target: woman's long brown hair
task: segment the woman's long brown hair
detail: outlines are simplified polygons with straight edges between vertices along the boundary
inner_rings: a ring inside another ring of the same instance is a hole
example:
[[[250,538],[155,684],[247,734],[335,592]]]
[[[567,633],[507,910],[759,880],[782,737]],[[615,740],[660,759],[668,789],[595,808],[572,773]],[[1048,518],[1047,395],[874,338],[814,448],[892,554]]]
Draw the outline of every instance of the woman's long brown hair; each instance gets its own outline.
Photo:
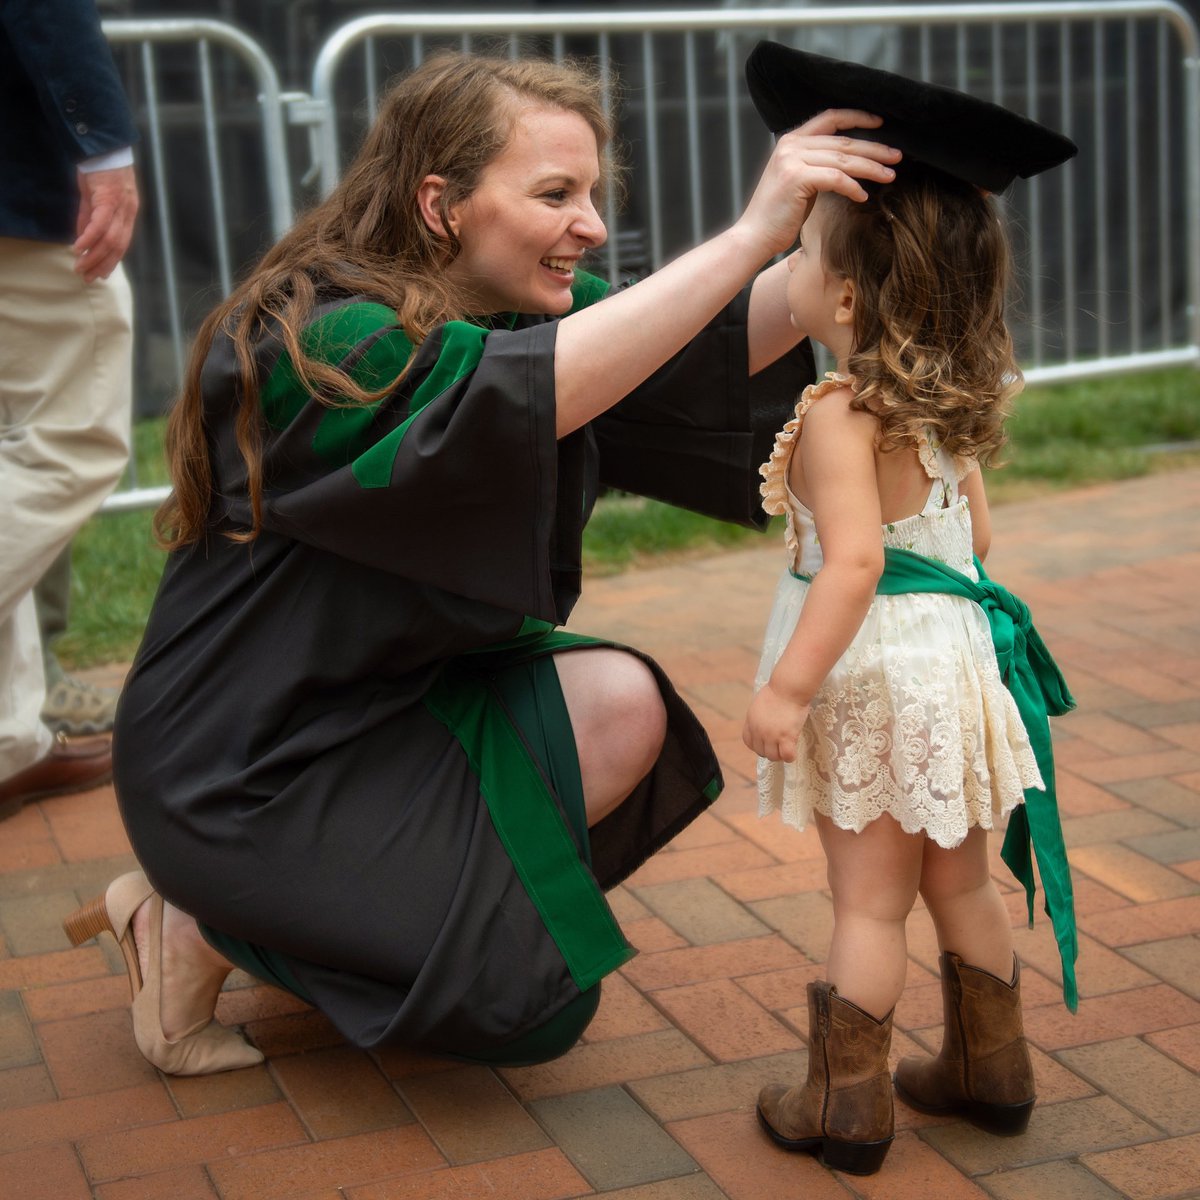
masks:
[[[471,195],[484,168],[507,144],[522,103],[579,113],[594,130],[601,155],[614,136],[596,75],[586,65],[445,53],[427,61],[389,90],[356,158],[329,197],[298,220],[227,299],[209,315],[197,332],[180,396],[169,417],[165,444],[174,490],[155,516],[155,531],[161,545],[170,551],[202,539],[206,531],[214,484],[201,393],[201,370],[219,332],[229,335],[236,354],[238,382],[236,440],[247,470],[251,528],[224,534],[234,540],[253,541],[262,526],[262,430],[255,346],[265,335],[280,339],[306,388],[329,403],[368,403],[394,387],[398,379],[376,392],[365,391],[342,370],[306,357],[299,338],[316,300],[318,287],[367,296],[396,310],[400,325],[416,347],[437,325],[466,315],[462,299],[444,278],[444,267],[460,250],[447,220],[450,208]],[[416,198],[419,185],[429,173],[446,178],[441,204],[445,237],[437,236],[419,215]]]

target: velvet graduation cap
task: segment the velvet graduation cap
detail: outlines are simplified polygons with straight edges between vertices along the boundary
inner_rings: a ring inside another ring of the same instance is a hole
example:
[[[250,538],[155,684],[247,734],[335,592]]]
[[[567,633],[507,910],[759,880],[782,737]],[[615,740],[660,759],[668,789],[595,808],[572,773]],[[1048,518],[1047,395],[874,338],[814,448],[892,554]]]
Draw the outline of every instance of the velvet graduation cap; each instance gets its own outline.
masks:
[[[890,145],[902,151],[906,159],[918,160],[990,192],[1003,192],[1017,175],[1026,178],[1065,162],[1077,153],[1077,146],[1066,137],[998,105],[940,85],[913,80],[893,73],[802,51],[764,40],[751,53],[745,66],[749,90],[757,110],[771,131],[778,134],[794,128],[827,108],[854,108],[873,113],[884,119],[879,129],[845,129],[848,136]]]

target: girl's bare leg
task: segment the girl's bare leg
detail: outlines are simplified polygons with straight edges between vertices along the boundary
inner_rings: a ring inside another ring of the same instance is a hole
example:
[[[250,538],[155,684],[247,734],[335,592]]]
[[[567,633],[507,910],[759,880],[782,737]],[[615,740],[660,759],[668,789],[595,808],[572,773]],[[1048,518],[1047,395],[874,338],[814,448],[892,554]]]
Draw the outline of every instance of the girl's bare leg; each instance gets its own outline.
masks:
[[[841,996],[880,1020],[893,1009],[902,992],[907,969],[906,921],[917,896],[925,838],[905,833],[894,819],[886,814],[871,822],[860,834],[838,828],[830,819],[817,814],[817,826],[828,863],[828,877],[833,897],[834,928],[826,975]]]
[[[965,963],[982,969],[1005,981],[1012,978],[1014,948],[1011,922],[999,890],[990,874],[986,830],[973,826],[962,844],[948,851],[930,840],[926,842],[919,889],[934,922],[940,950],[957,954]]]
[[[648,667],[631,654],[606,647],[555,655],[555,663],[574,732],[589,828],[625,800],[656,762],[666,735],[666,713],[659,689]]]

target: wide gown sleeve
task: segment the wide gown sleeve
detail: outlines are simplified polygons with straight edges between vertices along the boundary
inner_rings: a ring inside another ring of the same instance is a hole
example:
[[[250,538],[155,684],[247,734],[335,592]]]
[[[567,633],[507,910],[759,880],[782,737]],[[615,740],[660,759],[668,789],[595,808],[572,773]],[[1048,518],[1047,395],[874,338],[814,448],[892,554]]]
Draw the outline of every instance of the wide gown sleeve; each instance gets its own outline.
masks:
[[[263,450],[263,528],[318,549],[519,614],[554,622],[565,618],[563,591],[554,577],[559,518],[582,529],[579,505],[559,495],[553,380],[554,323],[523,330],[487,330],[464,322],[451,322],[423,342],[402,382],[370,405],[325,403],[313,396],[279,346],[265,342],[260,364],[260,399],[267,428]],[[301,338],[307,354],[342,367],[366,388],[383,388],[400,373],[413,349],[388,308],[351,300],[318,309]],[[232,412],[238,374],[229,341],[215,343],[202,379],[217,494],[210,520],[218,530],[246,529],[250,523],[245,475]]]
[[[752,378],[747,373],[746,328],[748,290],[610,414],[558,442],[555,427],[554,354],[557,321],[518,317],[510,328],[449,321],[414,351],[390,308],[361,298],[335,298],[317,307],[300,337],[305,356],[340,368],[381,397],[367,405],[317,397],[277,340],[263,339],[256,362],[264,423],[262,527],[301,543],[439,589],[554,624],[565,621],[579,593],[582,530],[596,489],[596,442],[601,482],[744,524],[761,525],[757,470],[798,389],[811,373],[811,355],[803,348]],[[251,527],[244,462],[235,437],[239,371],[229,338],[220,337],[208,357],[202,380],[214,473],[214,529],[229,531]],[[587,287],[580,303],[599,301],[603,288]]]
[[[790,416],[799,392],[816,378],[812,350],[807,340],[752,377],[748,368],[747,317],[750,291],[748,287],[678,354],[625,399],[593,423],[600,452],[600,481],[606,486],[675,504],[715,518],[762,529],[770,518],[762,511],[758,469],[769,455],[775,434]]]

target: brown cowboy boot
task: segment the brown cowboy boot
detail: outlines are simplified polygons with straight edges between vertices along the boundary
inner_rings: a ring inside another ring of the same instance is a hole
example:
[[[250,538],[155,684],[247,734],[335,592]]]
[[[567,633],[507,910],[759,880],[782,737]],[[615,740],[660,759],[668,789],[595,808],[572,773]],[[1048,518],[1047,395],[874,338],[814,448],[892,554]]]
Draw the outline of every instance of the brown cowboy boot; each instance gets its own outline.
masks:
[[[827,1167],[858,1175],[872,1174],[880,1168],[894,1135],[893,1107],[887,1062],[892,1030],[892,1013],[880,1021],[840,996],[829,982],[813,982],[808,985],[810,1044],[808,1076],[803,1086],[769,1085],[760,1092],[757,1111],[761,1125],[776,1142],[787,1149],[815,1152]]]
[[[1032,1065],[1023,1034],[1020,994],[1020,967],[1014,955],[1014,974],[1010,984],[981,969],[967,965],[954,953],[941,954],[944,1025],[943,1044],[936,1059],[905,1058],[899,1065],[894,1078],[897,1094],[911,1107],[930,1114],[961,1113],[983,1130],[1006,1137],[1024,1133],[1035,1101]]]

